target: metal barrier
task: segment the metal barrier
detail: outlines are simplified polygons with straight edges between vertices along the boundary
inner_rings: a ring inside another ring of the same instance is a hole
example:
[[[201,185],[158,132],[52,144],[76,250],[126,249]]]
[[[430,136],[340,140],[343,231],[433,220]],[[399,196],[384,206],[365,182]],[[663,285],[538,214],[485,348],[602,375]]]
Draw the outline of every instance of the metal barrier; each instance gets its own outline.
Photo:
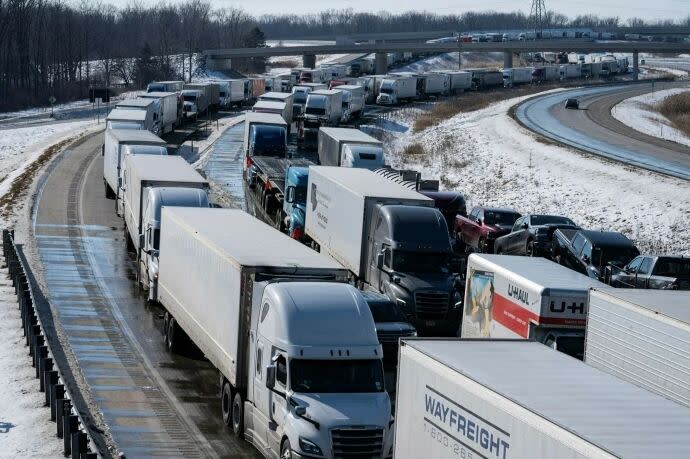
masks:
[[[65,456],[82,459],[94,459],[99,457],[94,444],[87,434],[85,425],[78,412],[72,405],[70,392],[53,357],[50,343],[43,334],[43,325],[35,309],[34,294],[31,283],[27,277],[28,270],[18,252],[14,240],[14,230],[4,229],[2,233],[3,253],[8,271],[17,295],[25,339],[25,343],[29,348],[29,354],[32,359],[32,365],[35,369],[35,376],[39,381],[39,391],[45,393],[44,406],[50,406],[50,420],[56,423],[56,436],[63,439],[63,451]]]

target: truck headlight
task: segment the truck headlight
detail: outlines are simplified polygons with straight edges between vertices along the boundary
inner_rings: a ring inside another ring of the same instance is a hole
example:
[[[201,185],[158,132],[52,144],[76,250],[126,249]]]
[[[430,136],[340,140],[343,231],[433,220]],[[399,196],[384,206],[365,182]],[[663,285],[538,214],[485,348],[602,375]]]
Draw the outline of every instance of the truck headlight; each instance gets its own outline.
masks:
[[[322,451],[319,446],[312,442],[301,437],[299,437],[299,443],[300,449],[304,452],[308,454],[319,456],[323,455]]]

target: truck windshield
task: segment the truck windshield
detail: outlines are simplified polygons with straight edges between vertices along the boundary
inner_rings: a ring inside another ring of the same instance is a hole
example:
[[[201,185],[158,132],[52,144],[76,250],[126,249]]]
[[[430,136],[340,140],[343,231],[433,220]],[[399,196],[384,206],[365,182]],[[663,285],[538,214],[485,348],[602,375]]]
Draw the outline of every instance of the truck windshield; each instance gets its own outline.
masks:
[[[610,263],[616,266],[621,267],[625,265],[636,256],[640,253],[635,248],[621,248],[617,247],[599,248],[595,247],[592,251],[592,264],[595,266],[603,266]]]
[[[413,273],[444,274],[449,272],[448,265],[448,255],[444,253],[433,253],[393,250],[392,265],[393,270],[403,273]]]
[[[184,101],[191,102],[196,102],[196,96],[192,95],[184,95],[183,97]]]
[[[493,211],[484,211],[484,223],[491,225],[513,225],[515,221],[521,215],[516,213],[511,212]]]
[[[385,86],[387,87],[382,86],[380,89],[380,93],[388,94],[392,94],[393,92],[393,88],[391,87]]]
[[[385,391],[383,368],[380,360],[320,360],[290,359],[290,384],[293,391],[299,393],[370,393],[381,392]]]
[[[317,115],[321,115],[325,114],[326,110],[322,107],[319,107],[307,106],[305,112],[306,114]]]
[[[255,126],[251,126],[251,136],[253,147],[253,155],[258,156],[263,155],[284,154],[286,147],[286,131],[283,127],[264,125],[259,127]]]
[[[661,257],[657,262],[654,271],[654,275],[669,277],[676,277],[686,279],[690,279],[690,259],[678,259]]]
[[[374,302],[368,303],[375,323],[376,322],[407,322],[407,319],[397,306],[391,302]]]
[[[165,92],[166,90],[165,86],[160,84],[149,84],[147,88],[147,92]]]
[[[565,217],[558,216],[544,215],[534,215],[530,217],[531,219],[531,224],[534,226],[545,225],[549,224],[570,225],[575,226],[575,223],[571,220]]]
[[[307,97],[307,92],[297,91],[292,94],[294,94],[293,99],[293,103],[304,103]]]

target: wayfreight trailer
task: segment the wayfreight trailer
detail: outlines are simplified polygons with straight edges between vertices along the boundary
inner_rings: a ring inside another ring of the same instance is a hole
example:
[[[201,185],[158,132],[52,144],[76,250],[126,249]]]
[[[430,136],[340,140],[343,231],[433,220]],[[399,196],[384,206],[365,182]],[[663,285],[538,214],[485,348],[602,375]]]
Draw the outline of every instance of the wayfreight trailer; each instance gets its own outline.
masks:
[[[583,352],[589,288],[604,287],[604,284],[544,258],[485,254],[472,254],[468,257],[464,310],[462,321],[461,337],[482,339],[499,338],[516,338],[536,340],[582,360]]]
[[[321,457],[325,458],[390,456],[392,447],[390,401],[384,383],[382,352],[368,305],[360,293],[344,281],[347,274],[337,263],[279,232],[241,210],[164,207],[162,213],[159,288],[158,300],[165,310],[164,321],[167,348],[175,352],[183,343],[182,336],[186,334],[220,372],[220,404],[223,420],[239,438],[243,437],[268,458]]]
[[[505,340],[498,341],[405,339],[401,342],[397,380],[394,458],[399,459],[483,458],[488,459],[665,459],[690,457],[690,409],[534,342]]]
[[[585,362],[614,375],[686,406],[690,406],[690,295],[688,291],[598,288],[590,291],[589,312],[586,337]]]

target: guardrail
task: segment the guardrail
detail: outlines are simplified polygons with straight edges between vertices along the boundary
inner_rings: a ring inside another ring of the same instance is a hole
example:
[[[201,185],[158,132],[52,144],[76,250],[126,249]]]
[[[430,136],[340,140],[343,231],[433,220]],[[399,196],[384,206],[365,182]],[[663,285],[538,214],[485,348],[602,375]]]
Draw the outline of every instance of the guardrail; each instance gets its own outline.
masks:
[[[95,459],[99,457],[94,444],[87,434],[84,421],[72,404],[73,399],[57,364],[54,360],[54,354],[50,344],[43,333],[44,328],[40,318],[35,309],[35,297],[32,285],[27,276],[28,269],[19,255],[14,239],[14,230],[3,229],[2,236],[4,258],[17,296],[21,315],[25,345],[29,347],[32,365],[35,369],[35,376],[39,381],[39,391],[45,393],[44,406],[50,406],[50,420],[56,423],[56,436],[63,439],[63,452],[65,456],[82,459]]]

